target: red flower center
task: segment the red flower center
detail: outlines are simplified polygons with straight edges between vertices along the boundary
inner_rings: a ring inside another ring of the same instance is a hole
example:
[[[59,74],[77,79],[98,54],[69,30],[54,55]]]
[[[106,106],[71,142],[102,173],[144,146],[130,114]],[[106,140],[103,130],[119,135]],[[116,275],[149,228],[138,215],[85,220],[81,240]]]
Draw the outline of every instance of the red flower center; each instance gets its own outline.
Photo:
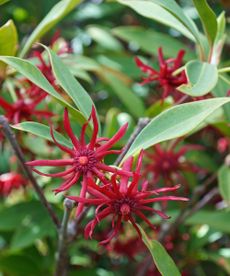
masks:
[[[88,162],[89,161],[87,156],[80,156],[78,159],[79,163],[82,165],[86,165]]]
[[[78,171],[82,173],[87,173],[87,172],[92,170],[95,166],[95,165],[98,161],[95,155],[95,152],[91,150],[86,149],[78,152],[77,153],[75,159],[75,160],[76,171]]]
[[[131,213],[133,208],[135,208],[136,204],[136,200],[131,198],[122,198],[114,201],[113,206],[114,212],[123,216],[124,218],[124,219]]]
[[[121,205],[120,210],[121,214],[124,216],[128,215],[130,212],[130,206],[127,204],[125,203]]]

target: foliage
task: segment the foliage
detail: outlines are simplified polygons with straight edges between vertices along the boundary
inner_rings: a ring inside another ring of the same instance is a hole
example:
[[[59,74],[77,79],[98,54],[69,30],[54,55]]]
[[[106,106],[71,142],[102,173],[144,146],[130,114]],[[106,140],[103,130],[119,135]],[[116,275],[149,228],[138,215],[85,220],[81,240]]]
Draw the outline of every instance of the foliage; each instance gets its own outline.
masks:
[[[178,275],[228,275],[230,271],[229,231],[230,177],[230,87],[229,37],[229,17],[225,1],[220,3],[204,0],[151,0],[81,1],[77,0],[43,1],[38,5],[31,1],[18,2],[2,0],[0,4],[2,19],[0,29],[0,116],[0,174],[0,270],[3,275],[65,275],[68,268],[68,275],[153,275],[173,276]],[[20,150],[15,152],[12,147],[17,143],[27,164],[21,164]],[[8,121],[15,136],[7,132],[5,117]]]

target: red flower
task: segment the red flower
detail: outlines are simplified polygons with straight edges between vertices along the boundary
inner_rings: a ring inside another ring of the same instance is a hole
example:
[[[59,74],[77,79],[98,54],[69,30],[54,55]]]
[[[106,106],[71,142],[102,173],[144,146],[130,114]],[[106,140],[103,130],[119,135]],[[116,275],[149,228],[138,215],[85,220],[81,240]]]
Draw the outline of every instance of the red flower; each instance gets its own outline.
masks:
[[[21,187],[25,186],[27,183],[25,179],[19,174],[14,172],[8,172],[10,173],[5,173],[0,175],[0,195],[4,196],[8,196],[11,192],[11,191],[15,189],[19,189]]]
[[[98,132],[98,125],[95,108],[93,106],[91,115],[86,123],[82,127],[80,138],[75,136],[71,127],[67,110],[64,113],[64,127],[73,144],[73,148],[66,147],[58,143],[54,136],[52,126],[50,129],[51,135],[55,144],[63,151],[69,154],[71,158],[56,160],[38,160],[27,162],[27,165],[32,166],[53,166],[57,167],[62,166],[71,166],[63,172],[52,174],[46,174],[34,169],[33,170],[39,174],[52,177],[65,177],[65,181],[60,187],[55,190],[56,193],[64,191],[68,189],[76,183],[82,175],[82,188],[80,193],[80,197],[85,197],[87,186],[87,178],[90,178],[94,176],[100,179],[105,184],[109,183],[107,179],[101,171],[128,175],[132,174],[123,170],[119,170],[113,167],[106,165],[103,161],[104,157],[109,154],[116,154],[122,152],[119,150],[108,150],[125,134],[128,124],[123,125],[120,129],[111,139],[105,138],[97,138]],[[85,141],[85,132],[91,118],[92,120],[94,128],[91,140],[87,145]],[[82,209],[83,204],[78,211],[78,215]]]
[[[185,95],[176,90],[177,87],[183,84],[187,83],[187,79],[184,71],[183,71],[175,76],[173,74],[176,70],[182,66],[182,62],[185,51],[180,49],[176,58],[172,58],[165,60],[163,56],[162,48],[158,48],[158,52],[159,72],[150,66],[144,63],[137,57],[135,57],[136,63],[140,70],[148,75],[147,77],[143,79],[142,85],[153,82],[157,82],[162,89],[163,89],[162,100],[166,99],[170,94],[176,102]]]
[[[198,145],[187,145],[183,146],[177,151],[175,151],[175,147],[176,147],[179,141],[177,141],[170,149],[166,149],[162,148],[159,144],[153,147],[154,153],[146,152],[145,154],[147,158],[148,163],[145,168],[143,175],[146,176],[148,173],[153,174],[153,184],[156,184],[162,177],[166,184],[171,185],[175,176],[177,181],[179,180],[185,184],[186,182],[181,174],[184,171],[188,171],[196,173],[202,170],[195,165],[188,161],[186,161],[184,156],[188,151],[193,150],[200,150],[203,148]]]
[[[36,106],[44,99],[44,94],[36,98],[38,99],[32,100],[34,99],[24,98],[24,97],[21,93],[17,93],[19,97],[17,101],[13,103],[9,103],[6,101],[1,97],[0,98],[0,107],[4,109],[6,118],[8,119],[10,123],[14,123],[15,124],[19,123],[23,120],[29,120],[34,116],[36,116],[40,118],[43,117],[47,118],[54,115],[53,114],[53,113],[43,110],[36,110]]]
[[[153,229],[155,229],[153,225],[145,215],[143,212],[148,211],[152,214],[156,214],[165,219],[169,218],[166,214],[149,206],[149,204],[156,202],[175,201],[173,200],[187,201],[187,198],[172,196],[159,196],[159,193],[162,193],[170,191],[174,191],[178,189],[179,185],[169,188],[162,188],[150,191],[147,191],[148,182],[144,181],[141,185],[141,190],[138,189],[138,184],[140,177],[140,171],[142,162],[143,152],[141,152],[138,159],[136,168],[130,183],[128,176],[121,176],[119,181],[115,172],[111,178],[111,182],[109,185],[99,186],[94,182],[92,178],[87,179],[88,182],[87,191],[93,198],[85,198],[73,196],[67,197],[79,203],[97,206],[95,213],[95,218],[88,223],[85,229],[85,238],[91,238],[95,227],[99,222],[110,215],[113,215],[112,226],[113,230],[110,236],[105,240],[99,243],[102,244],[108,243],[112,238],[116,236],[121,228],[122,221],[130,221],[141,238],[141,234],[136,224],[135,216],[144,221]],[[129,157],[124,163],[122,169],[126,171],[130,171],[133,163],[133,157]]]

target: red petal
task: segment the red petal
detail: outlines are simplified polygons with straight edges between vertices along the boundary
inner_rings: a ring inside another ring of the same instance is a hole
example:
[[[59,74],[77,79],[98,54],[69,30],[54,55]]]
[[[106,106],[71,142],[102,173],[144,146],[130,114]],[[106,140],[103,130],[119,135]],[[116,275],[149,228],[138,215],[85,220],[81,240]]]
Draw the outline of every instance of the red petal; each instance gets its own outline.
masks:
[[[64,159],[62,160],[37,160],[26,162],[26,165],[31,166],[60,166],[73,165],[74,161],[73,159]]]
[[[66,110],[65,108],[64,115],[64,125],[65,129],[69,136],[72,142],[76,149],[80,147],[80,144],[78,140],[74,134],[72,129],[70,123],[68,112],[67,108]]]

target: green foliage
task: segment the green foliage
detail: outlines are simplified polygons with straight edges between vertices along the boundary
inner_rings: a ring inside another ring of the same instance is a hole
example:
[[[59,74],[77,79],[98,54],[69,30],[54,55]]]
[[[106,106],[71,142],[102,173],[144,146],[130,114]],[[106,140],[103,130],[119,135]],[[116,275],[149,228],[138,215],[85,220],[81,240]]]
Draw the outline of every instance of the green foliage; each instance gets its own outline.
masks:
[[[217,32],[217,22],[215,14],[209,6],[206,0],[193,0],[193,2],[198,12],[203,25],[203,27],[210,43],[210,46],[212,46],[215,40]]]
[[[185,66],[185,70],[188,80],[188,84],[184,84],[179,87],[178,86],[178,90],[184,93],[194,97],[204,96],[204,95],[209,93],[216,86],[218,79],[218,72],[216,66],[209,63],[206,63],[198,61],[189,61]]]
[[[163,112],[152,120],[139,134],[134,141],[132,145],[127,153],[125,158],[132,155],[138,153],[142,149],[146,149],[155,144],[172,139],[188,134],[190,132],[200,124],[207,118],[216,110],[223,105],[230,101],[228,98],[217,98],[215,99],[211,99],[190,103],[175,106]]]
[[[0,55],[7,55],[14,56],[16,52],[17,48],[18,39],[17,35],[17,31],[13,21],[11,20],[10,20],[1,27],[0,28]],[[3,77],[5,76],[6,64],[5,64],[2,62],[0,62],[0,77],[4,78]]]
[[[181,275],[177,267],[167,252],[161,244],[161,243],[156,240],[150,240],[147,236],[143,229],[142,229],[139,224],[138,226],[141,232],[143,241],[149,250],[156,266],[161,274],[161,275],[166,276],[179,276]]]
[[[53,27],[65,16],[72,10],[80,3],[80,0],[61,0],[54,6],[46,16],[35,29],[26,42],[22,50],[21,49],[20,57],[24,57],[25,55],[29,50],[33,43],[43,36],[46,33]]]
[[[46,139],[50,141],[53,141],[51,136],[50,133],[50,127],[47,126],[40,123],[34,122],[23,122],[16,125],[13,125],[12,127],[18,130],[24,131],[35,135]],[[54,131],[54,134],[57,141],[61,144],[68,147],[71,147],[71,144],[69,140],[68,140],[62,135],[56,131]]]
[[[225,165],[221,167],[218,173],[218,182],[220,193],[221,195],[228,205],[230,204],[230,168]]]

